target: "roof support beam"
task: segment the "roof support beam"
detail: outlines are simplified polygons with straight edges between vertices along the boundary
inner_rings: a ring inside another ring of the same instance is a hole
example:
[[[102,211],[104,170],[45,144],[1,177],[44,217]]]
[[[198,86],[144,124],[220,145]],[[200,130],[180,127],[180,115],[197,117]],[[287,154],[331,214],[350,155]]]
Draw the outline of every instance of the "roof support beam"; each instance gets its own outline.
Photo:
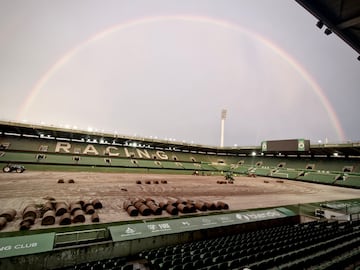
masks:
[[[360,24],[360,16],[356,16],[358,17],[355,17],[351,19],[344,21],[337,25],[337,28],[340,29],[344,29],[354,26],[358,24]]]

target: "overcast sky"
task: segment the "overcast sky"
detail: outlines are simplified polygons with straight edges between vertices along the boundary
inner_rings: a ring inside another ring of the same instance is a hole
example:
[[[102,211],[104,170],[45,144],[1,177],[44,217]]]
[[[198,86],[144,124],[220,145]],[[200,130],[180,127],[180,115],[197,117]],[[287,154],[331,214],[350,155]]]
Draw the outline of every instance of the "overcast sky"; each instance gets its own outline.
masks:
[[[221,110],[226,108],[225,133],[225,146],[258,146],[264,140],[301,138],[310,139],[312,143],[323,142],[360,141],[360,64],[355,51],[334,34],[327,36],[315,26],[317,20],[293,0],[262,0],[246,1],[238,0],[156,1],[142,0],[117,1],[64,0],[60,1],[36,0],[0,0],[0,119],[5,120],[102,131],[126,135],[182,141],[212,145],[220,145]]]

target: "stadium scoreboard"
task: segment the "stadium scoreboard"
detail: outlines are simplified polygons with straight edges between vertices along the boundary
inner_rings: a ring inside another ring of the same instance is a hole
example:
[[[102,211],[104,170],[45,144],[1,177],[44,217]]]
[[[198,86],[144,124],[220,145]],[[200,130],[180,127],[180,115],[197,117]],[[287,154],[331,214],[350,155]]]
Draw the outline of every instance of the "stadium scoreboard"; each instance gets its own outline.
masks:
[[[265,141],[261,142],[261,148],[262,152],[306,152],[310,151],[310,140],[300,139],[290,139],[286,140],[275,140]]]

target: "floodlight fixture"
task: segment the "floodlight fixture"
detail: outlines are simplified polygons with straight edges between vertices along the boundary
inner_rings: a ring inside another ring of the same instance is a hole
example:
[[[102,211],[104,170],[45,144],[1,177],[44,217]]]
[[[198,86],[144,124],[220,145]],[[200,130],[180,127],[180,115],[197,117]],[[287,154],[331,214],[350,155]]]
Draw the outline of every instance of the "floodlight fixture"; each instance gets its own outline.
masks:
[[[251,154],[252,156],[256,156],[256,152],[254,150]]]
[[[326,35],[330,35],[332,32],[332,30],[328,28],[326,28],[324,32]]]
[[[324,24],[320,19],[316,24],[316,25],[319,29],[323,29],[321,28],[325,25]]]
[[[226,109],[223,109],[221,113],[221,119],[225,119],[224,120],[226,119],[227,111]]]

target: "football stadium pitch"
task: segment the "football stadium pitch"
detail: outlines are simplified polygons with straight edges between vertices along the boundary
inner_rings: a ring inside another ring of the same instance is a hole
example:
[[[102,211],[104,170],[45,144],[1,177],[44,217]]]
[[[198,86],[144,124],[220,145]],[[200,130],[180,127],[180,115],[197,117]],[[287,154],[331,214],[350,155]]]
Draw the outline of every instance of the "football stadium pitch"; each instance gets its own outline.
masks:
[[[91,201],[98,198],[103,207],[97,210],[99,215],[100,223],[106,223],[145,219],[153,219],[157,217],[167,218],[172,216],[164,210],[160,216],[148,215],[130,216],[123,207],[125,201],[150,198],[158,204],[181,199],[189,201],[216,202],[221,201],[227,203],[230,209],[221,211],[243,210],[292,205],[296,205],[328,201],[355,199],[360,197],[360,190],[340,187],[273,178],[236,176],[233,184],[218,184],[224,181],[224,176],[210,176],[155,174],[80,172],[27,171],[22,174],[0,174],[0,204],[2,209],[15,209],[20,214],[1,231],[19,231],[22,211],[29,205],[41,206],[50,200],[58,202],[64,202],[68,205],[80,201]],[[40,219],[36,219],[30,230],[44,228]],[[60,226],[58,220],[54,225],[47,225],[46,229]],[[92,224],[90,218],[87,214],[84,224]],[[210,214],[197,211],[190,215],[203,214]],[[80,224],[71,224],[75,226]]]

